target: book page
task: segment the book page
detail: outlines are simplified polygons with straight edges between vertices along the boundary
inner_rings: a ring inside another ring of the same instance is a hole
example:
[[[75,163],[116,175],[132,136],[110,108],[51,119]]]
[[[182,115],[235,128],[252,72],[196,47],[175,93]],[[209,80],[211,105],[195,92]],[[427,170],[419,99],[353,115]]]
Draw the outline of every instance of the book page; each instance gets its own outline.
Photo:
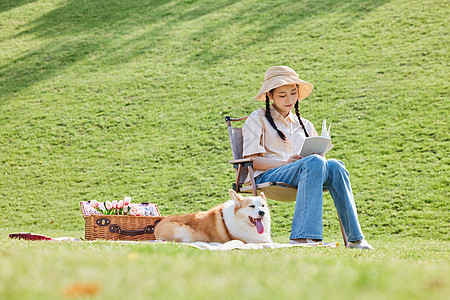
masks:
[[[326,119],[324,119],[322,125],[322,129],[321,136],[330,138],[330,142],[328,146],[325,150],[324,155],[330,150],[331,150],[333,146],[331,142],[331,134],[330,130],[331,126],[331,122],[328,128],[327,130],[326,123]]]

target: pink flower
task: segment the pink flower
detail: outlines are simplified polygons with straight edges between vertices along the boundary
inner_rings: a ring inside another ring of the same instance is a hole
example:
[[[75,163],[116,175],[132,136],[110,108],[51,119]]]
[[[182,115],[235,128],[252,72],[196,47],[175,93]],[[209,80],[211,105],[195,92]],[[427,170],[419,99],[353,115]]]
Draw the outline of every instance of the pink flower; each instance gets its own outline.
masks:
[[[121,200],[117,202],[117,207],[118,209],[122,209],[124,206],[124,202],[125,201]]]
[[[98,208],[99,206],[99,205],[98,201],[94,200],[91,200],[90,202],[90,206],[92,206],[94,208]]]
[[[131,202],[131,197],[125,197],[123,201],[124,205],[126,206],[130,204]]]
[[[115,208],[113,209],[117,208],[117,202],[118,201],[114,200],[110,203],[112,204],[112,208]]]
[[[105,203],[105,207],[107,210],[111,210],[113,207],[112,208],[112,203],[111,202],[107,200]]]

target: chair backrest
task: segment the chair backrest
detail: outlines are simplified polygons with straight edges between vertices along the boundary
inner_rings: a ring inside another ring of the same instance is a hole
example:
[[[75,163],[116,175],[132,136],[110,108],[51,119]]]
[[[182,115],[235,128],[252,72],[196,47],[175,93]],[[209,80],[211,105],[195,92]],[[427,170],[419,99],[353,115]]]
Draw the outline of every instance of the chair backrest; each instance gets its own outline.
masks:
[[[247,118],[247,116],[239,118],[230,118],[228,115],[225,119],[226,121],[230,144],[232,152],[233,160],[242,159],[243,153],[243,143],[242,128],[238,127],[233,127],[230,122],[241,121],[245,121]],[[248,172],[246,168],[241,171],[241,175],[239,181],[240,185],[244,182],[246,178]]]

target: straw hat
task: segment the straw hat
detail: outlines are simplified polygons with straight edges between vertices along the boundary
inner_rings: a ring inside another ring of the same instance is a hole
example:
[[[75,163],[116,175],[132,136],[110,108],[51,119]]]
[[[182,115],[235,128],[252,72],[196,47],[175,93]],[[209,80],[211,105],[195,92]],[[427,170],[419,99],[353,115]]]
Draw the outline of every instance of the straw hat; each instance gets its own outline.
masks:
[[[265,101],[265,94],[271,90],[278,87],[285,85],[294,84],[299,84],[299,96],[298,100],[300,101],[305,98],[311,93],[313,89],[313,85],[310,83],[299,79],[299,75],[292,69],[286,66],[274,66],[276,67],[271,67],[266,70],[264,81],[260,90],[258,94],[254,99]]]

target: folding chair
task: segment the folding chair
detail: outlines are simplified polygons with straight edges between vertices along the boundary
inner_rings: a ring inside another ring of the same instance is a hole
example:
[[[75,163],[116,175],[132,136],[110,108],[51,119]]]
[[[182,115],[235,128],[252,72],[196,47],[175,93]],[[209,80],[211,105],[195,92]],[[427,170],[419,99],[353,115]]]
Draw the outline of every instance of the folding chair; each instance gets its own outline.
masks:
[[[287,202],[291,202],[296,200],[297,191],[297,187],[281,182],[266,182],[258,184],[255,183],[253,164],[253,158],[243,158],[243,143],[242,128],[232,126],[231,122],[242,121],[246,120],[247,116],[239,118],[232,118],[228,116],[224,118],[227,124],[227,128],[232,152],[233,160],[228,162],[235,168],[236,178],[232,188],[237,192],[244,193],[251,193],[256,196],[263,191],[267,198],[278,201]],[[347,237],[343,228],[342,223],[338,215],[341,230],[345,246],[347,246]],[[248,175],[250,178],[250,185],[243,185]]]

